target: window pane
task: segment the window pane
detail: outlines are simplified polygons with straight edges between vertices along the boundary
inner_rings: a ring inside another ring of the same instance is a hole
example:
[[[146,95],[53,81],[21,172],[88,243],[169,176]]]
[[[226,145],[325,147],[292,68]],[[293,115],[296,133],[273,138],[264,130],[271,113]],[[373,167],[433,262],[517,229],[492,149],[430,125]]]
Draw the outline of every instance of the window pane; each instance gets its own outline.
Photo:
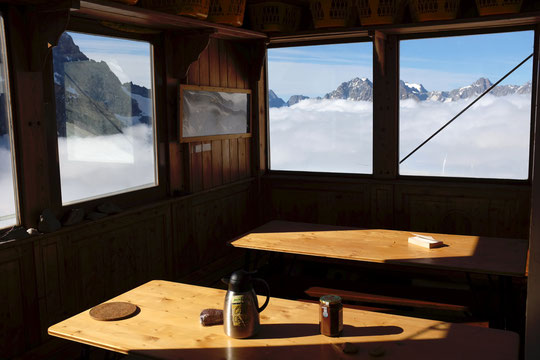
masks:
[[[272,170],[284,170],[372,174],[372,148],[373,126],[372,122],[373,104],[372,63],[372,43],[367,43],[346,44],[268,49],[268,70],[270,118],[270,166]]]
[[[150,187],[156,185],[154,126],[152,62],[152,49],[150,43],[69,32],[65,32],[53,52],[58,138],[62,200],[63,204]]]
[[[466,107],[475,99],[533,52],[534,33],[530,31],[401,41],[400,46],[400,100],[400,161],[413,150]],[[523,65],[412,155],[400,164],[400,174],[415,175],[482,178],[528,179],[531,111],[532,58]]]
[[[5,42],[4,24],[2,16],[0,19],[0,115],[0,209],[0,228],[5,228],[17,224],[16,207],[15,175],[14,170],[12,146],[11,117],[11,108],[9,92],[9,83]]]

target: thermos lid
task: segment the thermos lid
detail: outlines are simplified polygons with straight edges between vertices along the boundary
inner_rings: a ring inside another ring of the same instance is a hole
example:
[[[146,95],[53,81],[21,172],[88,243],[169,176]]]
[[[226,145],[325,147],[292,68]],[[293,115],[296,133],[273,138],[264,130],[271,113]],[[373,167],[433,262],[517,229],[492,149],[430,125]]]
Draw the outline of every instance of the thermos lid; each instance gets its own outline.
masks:
[[[229,280],[229,288],[228,286],[229,291],[238,292],[246,292],[252,290],[253,287],[252,282],[251,274],[244,270],[239,270],[234,272],[231,276]]]
[[[336,295],[325,295],[321,297],[320,298],[320,303],[322,303],[324,305],[332,305],[341,303],[342,300],[341,297],[340,297]]]

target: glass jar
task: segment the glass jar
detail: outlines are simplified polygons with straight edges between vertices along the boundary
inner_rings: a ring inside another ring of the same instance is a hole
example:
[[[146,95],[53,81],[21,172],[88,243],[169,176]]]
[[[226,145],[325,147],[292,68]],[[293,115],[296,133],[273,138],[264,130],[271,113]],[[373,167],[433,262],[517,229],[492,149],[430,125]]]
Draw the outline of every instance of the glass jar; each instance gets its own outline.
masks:
[[[320,298],[320,309],[319,313],[320,327],[320,333],[326,336],[337,337],[341,335],[343,328],[343,308],[340,296],[334,295],[325,295]]]

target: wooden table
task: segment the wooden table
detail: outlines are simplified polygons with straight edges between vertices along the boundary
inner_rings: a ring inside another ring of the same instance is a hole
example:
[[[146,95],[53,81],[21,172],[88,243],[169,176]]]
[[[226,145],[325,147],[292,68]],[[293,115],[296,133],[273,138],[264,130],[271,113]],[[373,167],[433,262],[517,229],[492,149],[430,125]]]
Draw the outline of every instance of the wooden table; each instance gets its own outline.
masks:
[[[471,359],[510,360],[518,358],[518,335],[507,331],[475,327],[344,308],[344,336],[339,338],[326,337],[318,333],[318,304],[272,298],[266,310],[261,313],[261,330],[256,337],[249,339],[233,339],[226,336],[222,326],[202,327],[199,322],[199,312],[205,308],[222,308],[226,291],[164,281],[152,281],[110,300],[132,302],[140,307],[140,312],[132,318],[109,322],[98,321],[91,318],[87,310],[50,327],[48,331],[50,335],[125,354],[160,359],[239,359],[310,359],[374,359],[370,353],[383,352],[381,359],[413,359],[464,360]],[[340,345],[346,342],[354,344],[359,351],[355,354],[343,354]]]
[[[486,237],[423,233],[414,233],[428,235],[438,240],[442,240],[447,245],[440,248],[428,249],[408,244],[408,237],[412,236],[413,232],[378,229],[363,229],[325,225],[278,221],[272,221],[230,242],[233,247],[349,260],[433,268],[444,270],[454,270],[494,275],[513,276],[525,276],[528,245],[528,241],[521,239],[492,238]]]

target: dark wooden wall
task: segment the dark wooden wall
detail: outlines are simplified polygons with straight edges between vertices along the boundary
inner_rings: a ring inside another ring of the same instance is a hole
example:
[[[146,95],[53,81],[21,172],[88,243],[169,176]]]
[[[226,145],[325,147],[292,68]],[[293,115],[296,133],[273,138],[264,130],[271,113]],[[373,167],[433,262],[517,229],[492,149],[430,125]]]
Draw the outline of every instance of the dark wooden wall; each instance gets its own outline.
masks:
[[[224,256],[230,255],[235,250],[226,245],[227,241],[253,227],[253,181],[248,180],[223,188],[156,204],[141,209],[129,211],[97,221],[62,229],[56,233],[0,245],[0,359],[6,359],[24,352],[50,339],[46,332],[51,325],[152,279],[178,279]]]
[[[226,184],[250,177],[252,173],[251,153],[252,137],[230,137],[225,139],[191,142],[183,145],[188,158],[188,191],[195,192]],[[187,77],[186,83],[192,85],[245,89],[250,89],[249,62],[232,42],[212,38],[206,48],[200,55],[199,59],[190,65]]]
[[[460,184],[429,181],[379,180],[355,180],[332,177],[326,178],[310,176],[284,176],[275,175],[264,178],[265,218],[365,227],[471,235],[481,235],[493,237],[527,238],[529,233],[530,185],[494,185],[467,183]]]

